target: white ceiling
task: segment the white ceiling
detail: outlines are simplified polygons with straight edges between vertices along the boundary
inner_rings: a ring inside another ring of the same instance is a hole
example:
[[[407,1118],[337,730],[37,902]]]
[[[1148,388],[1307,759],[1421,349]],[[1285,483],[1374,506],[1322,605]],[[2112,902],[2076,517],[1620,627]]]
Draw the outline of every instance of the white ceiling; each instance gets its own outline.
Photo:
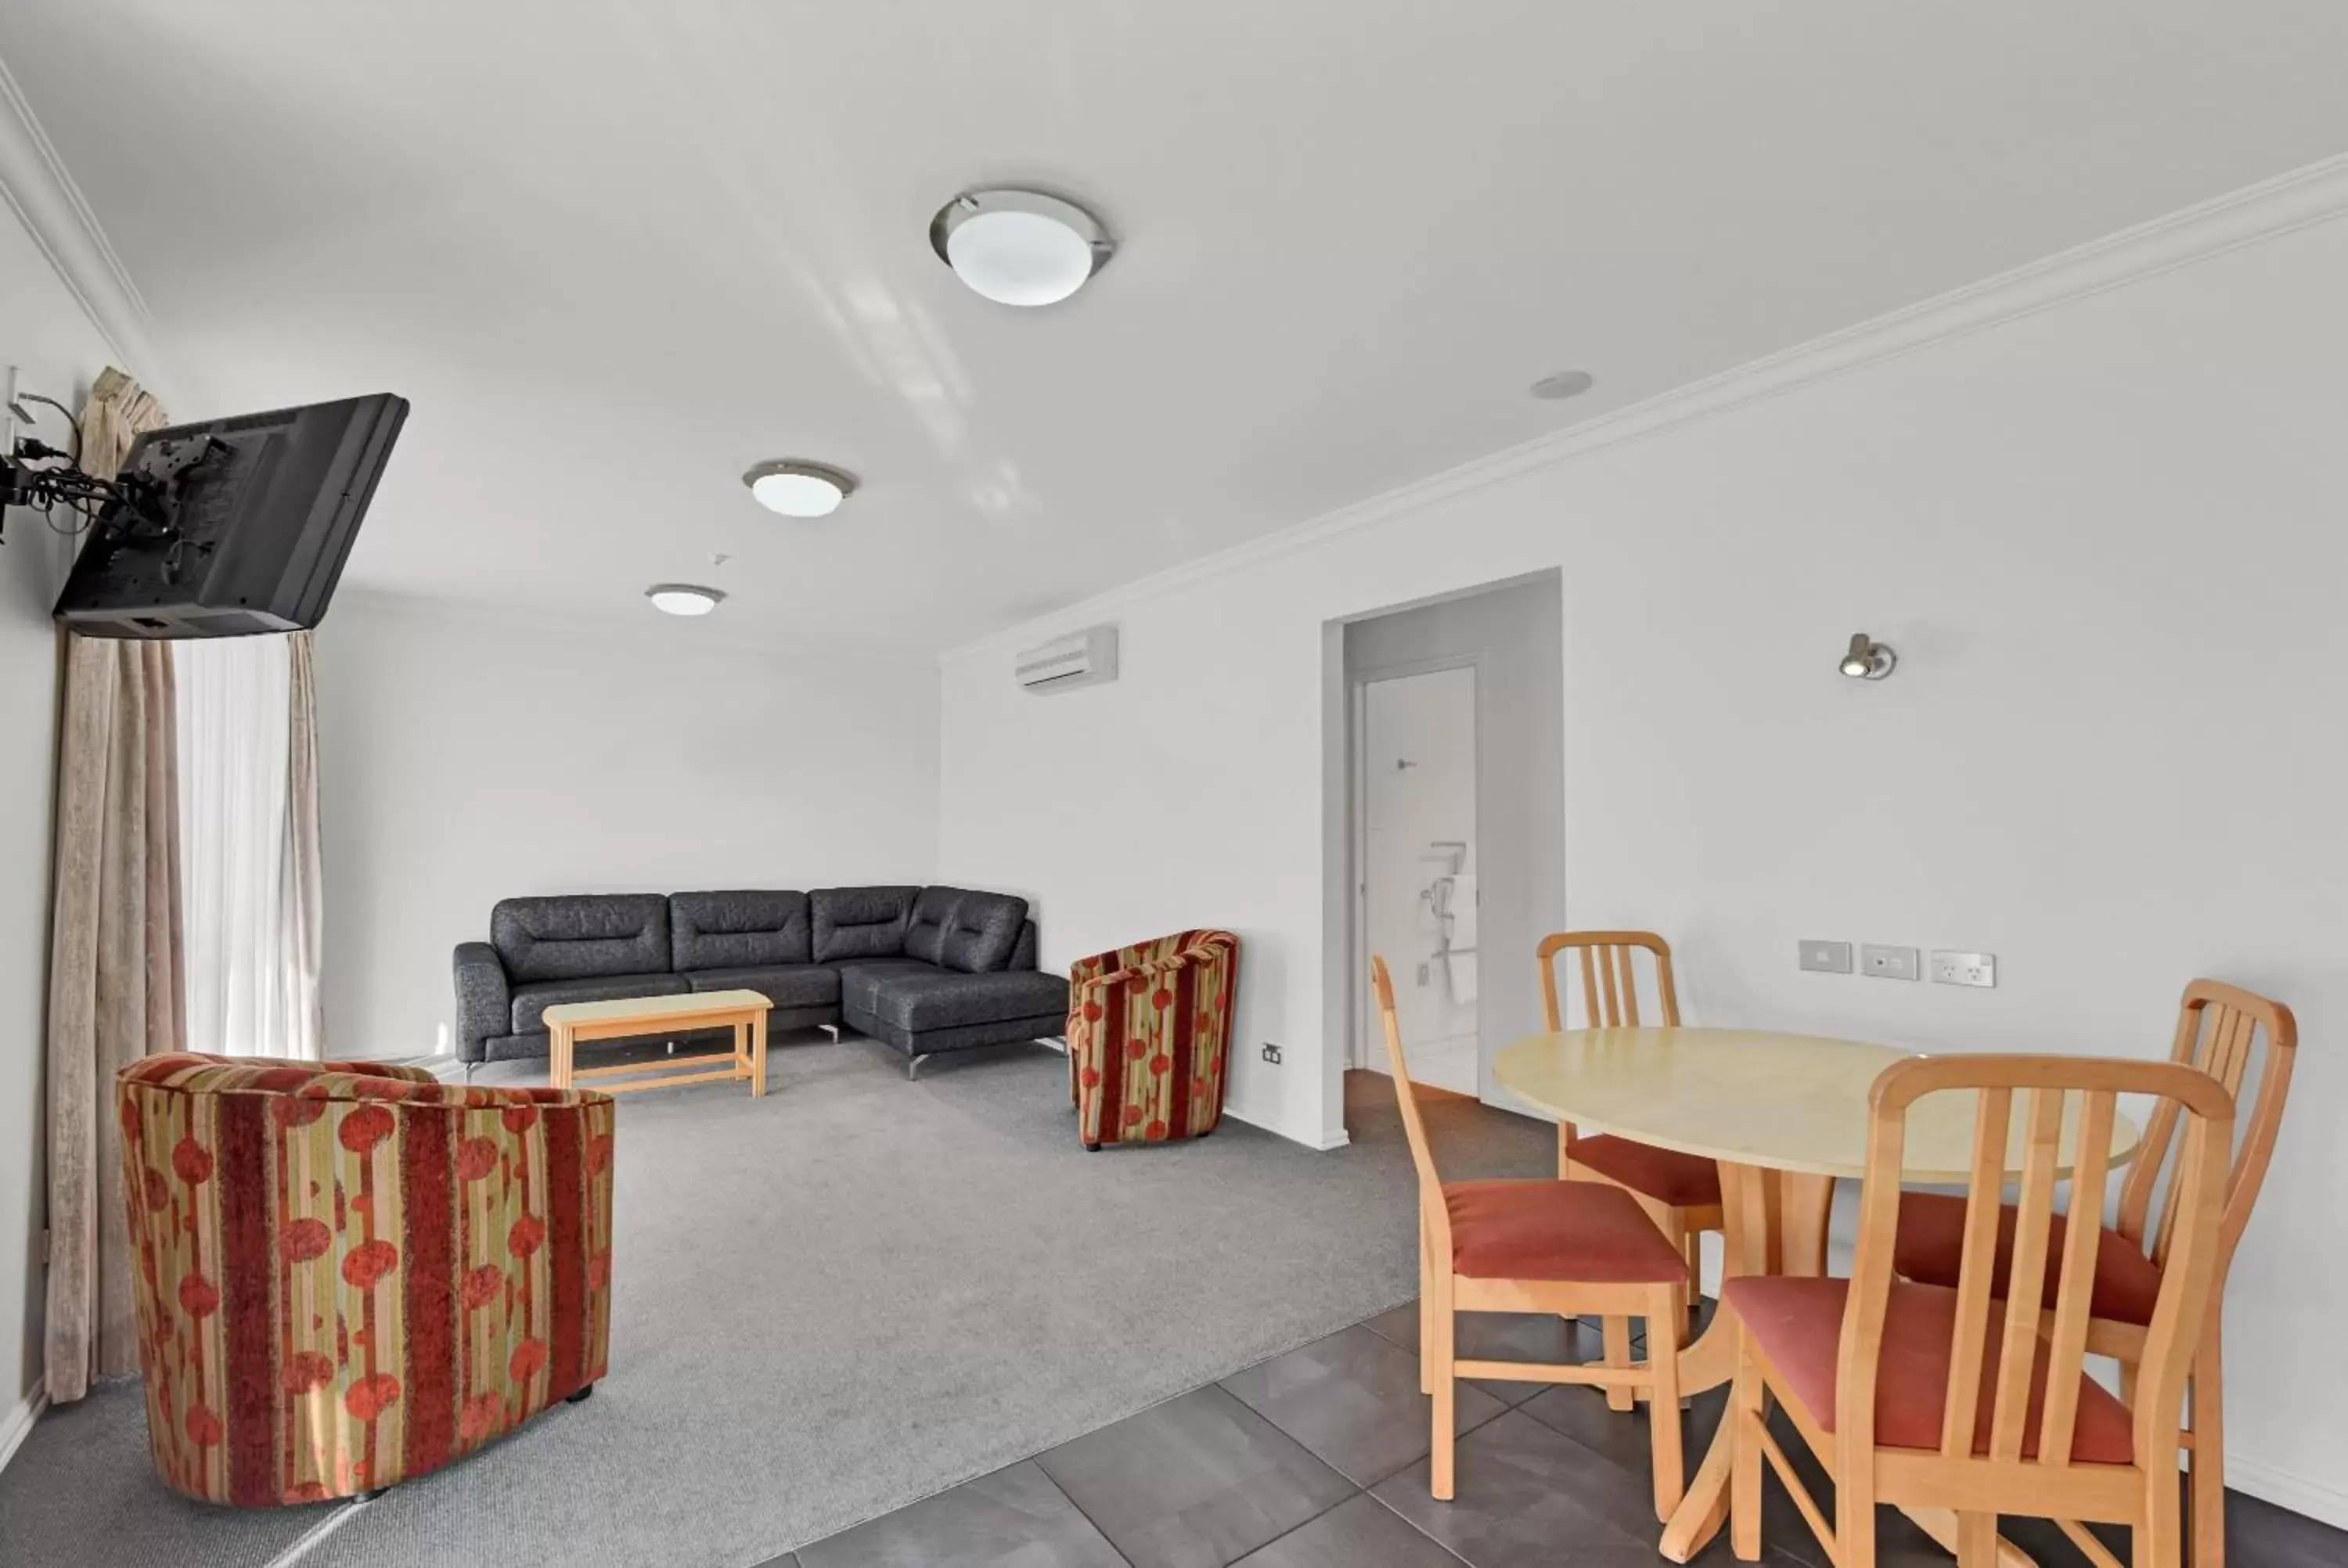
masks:
[[[174,374],[216,414],[388,388],[415,408],[345,580],[390,589],[633,614],[654,579],[708,580],[729,590],[732,628],[907,653],[942,646],[2348,148],[2348,9],[2332,0],[1599,5],[1552,0],[880,0],[826,5],[717,0],[11,0],[0,12],[4,57],[146,297]],[[1074,302],[1036,313],[993,307],[956,283],[926,246],[928,219],[960,186],[1029,180],[1086,199],[1121,238],[1120,254]],[[795,523],[759,511],[737,480],[754,461],[796,455],[850,466],[866,487],[829,520]],[[1527,384],[1567,366],[1592,371],[1597,391],[1565,405],[1531,401]]]

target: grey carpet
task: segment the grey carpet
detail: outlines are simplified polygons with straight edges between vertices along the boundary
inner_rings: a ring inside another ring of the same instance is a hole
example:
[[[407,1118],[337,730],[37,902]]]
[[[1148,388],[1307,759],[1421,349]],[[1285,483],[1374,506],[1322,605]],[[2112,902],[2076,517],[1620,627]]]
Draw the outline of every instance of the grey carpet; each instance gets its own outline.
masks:
[[[1385,1080],[1349,1074],[1350,1147],[1321,1154],[1231,1121],[1198,1143],[1083,1152],[1075,1139],[1063,1058],[1040,1046],[930,1063],[913,1084],[883,1046],[816,1038],[773,1050],[774,1091],[763,1101],[719,1085],[633,1097],[620,1111],[612,1371],[587,1403],[556,1409],[491,1450],[370,1502],[251,1512],[199,1507],[170,1494],[149,1473],[138,1388],[119,1385],[43,1419],[0,1477],[0,1554],[12,1563],[335,1568],[354,1563],[743,1567],[1042,1450],[1412,1297],[1414,1179]],[[1430,1096],[1430,1118],[1447,1176],[1544,1173],[1554,1166],[1549,1126],[1447,1096]]]

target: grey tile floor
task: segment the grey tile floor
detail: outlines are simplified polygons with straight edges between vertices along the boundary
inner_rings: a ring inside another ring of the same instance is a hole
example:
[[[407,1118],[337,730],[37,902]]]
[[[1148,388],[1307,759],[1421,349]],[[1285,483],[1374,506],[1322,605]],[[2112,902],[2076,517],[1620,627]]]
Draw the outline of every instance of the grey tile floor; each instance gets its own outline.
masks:
[[[1662,1562],[1649,1498],[1645,1414],[1615,1415],[1594,1390],[1520,1383],[1472,1384],[1457,1399],[1457,1498],[1437,1503],[1427,1495],[1428,1404],[1418,1389],[1416,1306],[1408,1304],[1001,1470],[774,1560],[764,1568],[1652,1568]],[[2261,1568],[2314,1568],[2348,1563],[2348,1535],[2234,1493],[2228,1511],[2231,1561]],[[1478,1314],[1461,1317],[1463,1356],[1588,1360],[1599,1353],[1595,1327],[1547,1317]],[[1766,1493],[1765,1562],[1771,1568],[1828,1568],[1828,1562],[1773,1478]],[[1897,1514],[1886,1510],[1879,1534],[1881,1568],[1946,1568],[1952,1559]],[[2049,1525],[2015,1520],[2005,1530],[2046,1568],[2079,1568],[2086,1561]],[[1694,1400],[1685,1418],[1691,1471],[1713,1438],[1725,1398],[1718,1389]],[[1735,1561],[1724,1537],[1696,1560],[1710,1568]],[[2108,1538],[2127,1561],[2125,1532]]]

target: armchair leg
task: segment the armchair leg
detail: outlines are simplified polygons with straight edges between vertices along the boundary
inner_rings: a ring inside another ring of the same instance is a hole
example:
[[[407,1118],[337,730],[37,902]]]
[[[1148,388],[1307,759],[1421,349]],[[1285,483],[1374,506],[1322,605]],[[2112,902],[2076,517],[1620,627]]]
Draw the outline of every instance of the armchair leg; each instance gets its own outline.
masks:
[[[574,1404],[584,1401],[593,1394],[595,1385],[589,1382],[565,1397],[565,1402]]]

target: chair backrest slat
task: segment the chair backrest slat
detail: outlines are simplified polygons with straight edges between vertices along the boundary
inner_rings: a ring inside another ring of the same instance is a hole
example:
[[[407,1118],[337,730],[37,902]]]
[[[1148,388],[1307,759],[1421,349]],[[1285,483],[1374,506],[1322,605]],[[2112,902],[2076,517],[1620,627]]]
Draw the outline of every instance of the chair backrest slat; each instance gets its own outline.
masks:
[[[2011,1460],[2021,1458],[2027,1422],[2029,1389],[2035,1359],[2060,1149],[2065,1095],[2060,1090],[2038,1087],[2027,1094],[2023,1171],[2018,1197],[1990,1448],[1992,1460]],[[1984,1194],[1977,1189],[1969,1194],[1969,1207],[1999,1202],[2000,1193]]]
[[[2219,1152],[2230,1147],[2234,1101],[2222,1083],[2190,1063],[2004,1055],[1911,1059],[1886,1070],[1873,1087],[1859,1241],[1838,1356],[1837,1430],[1848,1441],[1872,1447],[1884,1324],[1891,1295],[1906,1121],[1913,1102],[1931,1092],[1973,1091],[1976,1120],[1938,1462],[1959,1467],[2071,1464],[2106,1184],[2119,1094],[2140,1094],[2177,1105],[2183,1141],[2175,1185],[2174,1264],[2164,1272],[2137,1370],[2135,1452],[2157,1460],[2176,1451],[2186,1375],[2208,1306],[2227,1174]],[[2021,1133],[2013,1235],[2003,1285],[1996,1283],[1999,1226]],[[2059,1251],[2052,1243],[2057,1189],[2068,1181],[2076,1223],[2067,1222]],[[2046,1394],[2034,1431],[2030,1419],[2034,1374],[2044,1358]],[[2052,1328],[2040,1338],[2050,1261],[2055,1268]],[[1994,1348],[1997,1368],[1985,1391],[1985,1363]],[[1975,1453],[1987,1397],[1986,1444]]]
[[[1962,1248],[1949,1399],[1944,1409],[1941,1452],[1953,1458],[1971,1454],[1977,1419],[1981,1374],[1988,1341],[1988,1313],[1996,1283],[1994,1260],[2000,1221],[2000,1205],[1968,1201]],[[2011,1118],[2011,1091],[1993,1087],[1980,1091],[1967,1194],[1982,1190],[2003,1191]]]
[[[2074,1145],[2070,1210],[2061,1255],[2056,1308],[2049,1335],[2048,1378],[2038,1443],[2040,1454],[2069,1454],[2073,1444],[2082,1369],[2090,1319],[2096,1263],[2102,1240],[2100,1219],[2116,1111],[2116,1096],[2107,1091],[2090,1091],[2083,1095]]]
[[[1654,1009],[1663,1025],[1676,1026],[1679,1020],[1669,944],[1656,933],[1638,931],[1559,932],[1543,939],[1539,948],[1547,1027],[1552,1033],[1566,1028],[1553,958],[1558,952],[1573,949],[1579,960],[1584,1028],[1641,1027],[1643,1020],[1634,954],[1643,949],[1653,960]]]

